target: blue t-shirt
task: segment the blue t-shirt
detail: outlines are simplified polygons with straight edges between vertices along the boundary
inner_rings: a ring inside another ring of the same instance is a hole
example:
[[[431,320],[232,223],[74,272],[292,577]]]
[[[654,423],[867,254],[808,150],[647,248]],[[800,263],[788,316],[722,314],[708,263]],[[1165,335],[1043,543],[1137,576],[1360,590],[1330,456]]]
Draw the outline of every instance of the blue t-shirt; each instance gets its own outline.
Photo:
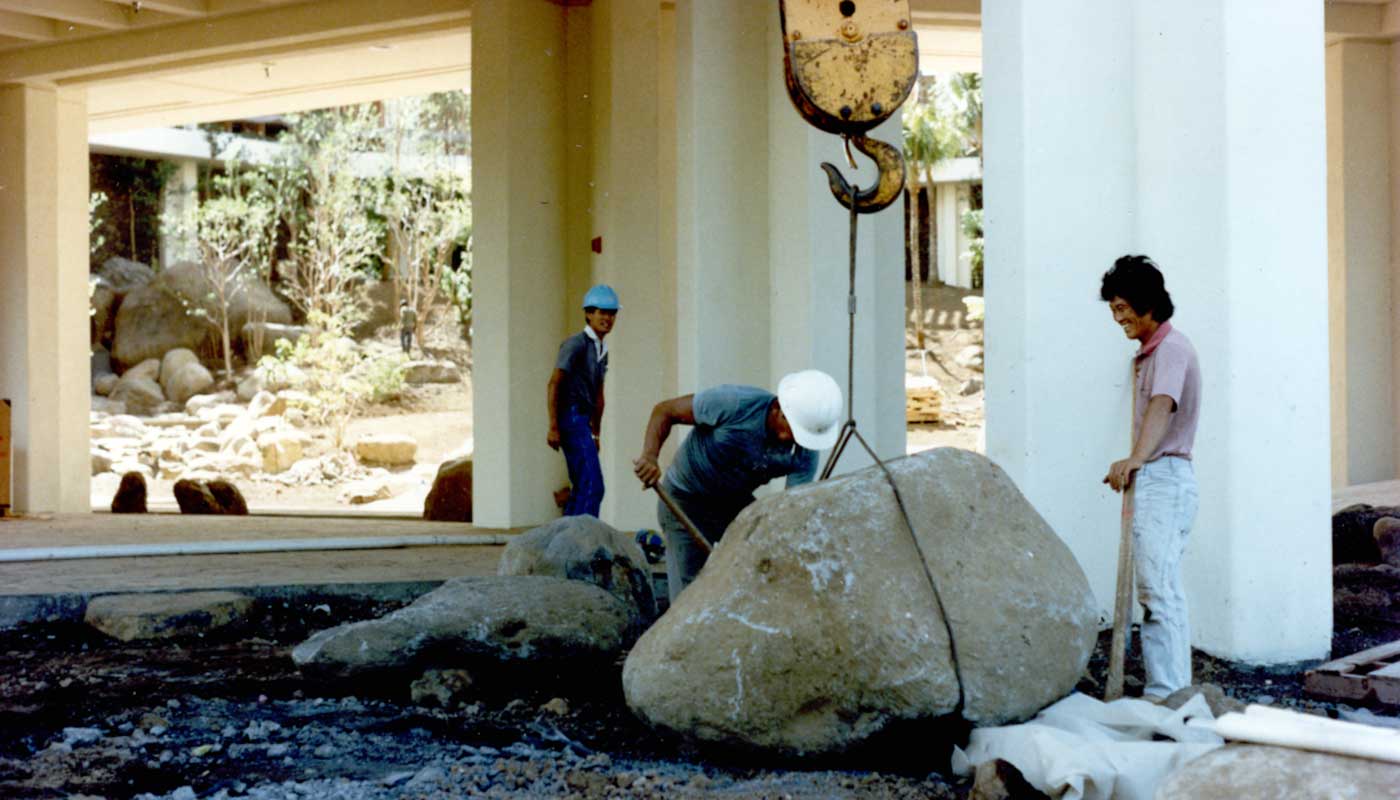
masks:
[[[767,413],[776,396],[755,386],[721,385],[697,393],[692,397],[695,425],[682,444],[666,475],[666,481],[675,492],[718,504],[747,504],[756,489],[777,477],[787,476],[787,487],[810,482],[816,473],[817,453],[792,443],[781,443],[771,436],[766,426]]]
[[[567,338],[561,345],[555,367],[565,373],[559,388],[559,413],[573,408],[586,415],[592,415],[595,410],[597,398],[607,370],[609,356],[605,353],[600,359],[597,354],[597,345],[584,331]]]

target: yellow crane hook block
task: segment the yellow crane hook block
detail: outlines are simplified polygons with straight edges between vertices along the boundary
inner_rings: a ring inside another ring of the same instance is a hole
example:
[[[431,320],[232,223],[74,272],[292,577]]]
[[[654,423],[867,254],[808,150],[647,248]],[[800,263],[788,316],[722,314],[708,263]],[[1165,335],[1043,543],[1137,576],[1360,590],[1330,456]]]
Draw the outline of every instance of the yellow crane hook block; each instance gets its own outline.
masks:
[[[875,160],[880,171],[879,183],[855,194],[834,166],[824,164],[833,193],[842,205],[867,214],[888,206],[902,191],[904,180],[902,155],[893,145],[866,137],[864,133],[889,118],[908,96],[918,75],[917,37],[912,29],[909,0],[779,0],[784,48],[785,75],[788,92],[801,117],[819,129],[847,137],[851,144]]]

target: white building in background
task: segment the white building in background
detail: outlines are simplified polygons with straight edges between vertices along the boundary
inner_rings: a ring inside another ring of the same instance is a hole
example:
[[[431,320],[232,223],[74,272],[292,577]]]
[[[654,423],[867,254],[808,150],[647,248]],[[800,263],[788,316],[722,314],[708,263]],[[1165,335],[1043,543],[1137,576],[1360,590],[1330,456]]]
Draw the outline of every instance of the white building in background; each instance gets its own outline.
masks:
[[[630,476],[647,414],[655,400],[726,380],[771,385],[786,371],[808,367],[845,372],[846,220],[815,164],[841,156],[837,140],[802,123],[783,88],[776,2],[749,0],[330,0],[235,2],[212,12],[150,1],[147,15],[87,13],[71,34],[61,17],[118,3],[29,3],[0,19],[0,62],[0,309],[0,393],[15,398],[15,506],[32,511],[87,510],[86,146],[88,134],[322,106],[464,85],[470,59],[476,180],[476,520],[489,527],[547,520],[563,464],[544,444],[543,385],[559,339],[578,324],[576,300],[591,282],[608,281],[623,294],[603,437],[607,520],[623,527],[651,524],[653,503]],[[1196,644],[1217,655],[1264,663],[1323,657],[1331,635],[1329,508],[1332,484],[1394,478],[1396,466],[1395,194],[1395,3],[1309,0],[913,0],[919,32],[946,29],[978,43],[985,80],[987,447],[1083,563],[1102,605],[1110,604],[1120,506],[1100,482],[1109,462],[1128,449],[1128,344],[1096,297],[1099,276],[1119,254],[1146,251],[1164,266],[1182,327],[1199,347],[1207,392],[1197,452],[1202,504],[1187,563]],[[902,222],[897,209],[861,221],[856,409],[866,436],[887,457],[904,452]],[[897,120],[874,135],[897,141]]]

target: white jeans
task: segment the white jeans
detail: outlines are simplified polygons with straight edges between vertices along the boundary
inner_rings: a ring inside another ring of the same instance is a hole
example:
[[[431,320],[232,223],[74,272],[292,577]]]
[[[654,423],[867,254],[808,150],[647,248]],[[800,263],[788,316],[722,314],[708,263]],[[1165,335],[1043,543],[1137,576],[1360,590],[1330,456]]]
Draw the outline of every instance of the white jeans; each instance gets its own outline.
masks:
[[[1187,604],[1181,578],[1181,560],[1198,508],[1198,489],[1191,461],[1179,457],[1164,456],[1143,466],[1135,475],[1133,530],[1134,555],[1138,600],[1144,608],[1145,616],[1141,629],[1141,643],[1146,676],[1145,695],[1163,697],[1191,684],[1191,644]]]

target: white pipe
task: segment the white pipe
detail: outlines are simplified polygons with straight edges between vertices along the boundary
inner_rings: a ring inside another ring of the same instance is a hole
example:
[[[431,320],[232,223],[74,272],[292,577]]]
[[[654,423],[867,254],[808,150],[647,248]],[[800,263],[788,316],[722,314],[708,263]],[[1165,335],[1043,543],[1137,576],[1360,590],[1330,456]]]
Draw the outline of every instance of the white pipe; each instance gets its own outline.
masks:
[[[1214,728],[1221,737],[1232,740],[1371,759],[1400,764],[1400,739],[1390,731],[1372,726],[1331,720],[1324,722],[1314,716],[1250,706],[1245,714],[1227,713],[1215,722]]]
[[[147,544],[105,545],[13,549],[0,550],[0,563],[79,559],[278,552],[332,550],[384,549],[418,546],[469,545],[505,545],[512,537],[500,534],[434,534],[369,537],[233,540]]]

